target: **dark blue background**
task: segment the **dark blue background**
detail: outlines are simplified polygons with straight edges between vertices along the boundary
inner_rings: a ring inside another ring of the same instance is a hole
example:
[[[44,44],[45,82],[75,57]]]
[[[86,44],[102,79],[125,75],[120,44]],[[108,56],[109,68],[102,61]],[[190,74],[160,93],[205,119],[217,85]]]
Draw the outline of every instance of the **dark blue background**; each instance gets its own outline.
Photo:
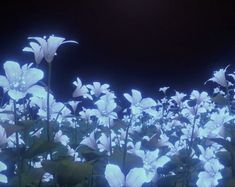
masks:
[[[194,89],[206,89],[203,83],[212,76],[213,71],[231,64],[230,71],[235,70],[234,62],[235,58],[235,7],[232,1],[200,0],[183,1],[179,0],[94,0],[84,0],[68,1],[21,1],[17,3],[11,1],[1,2],[0,21],[0,62],[3,63],[7,60],[15,60],[23,63],[33,61],[32,55],[21,52],[22,48],[27,45],[27,36],[40,36],[53,34],[80,41],[80,46],[63,45],[58,51],[58,55],[53,63],[53,83],[52,88],[55,92],[56,97],[65,100],[71,97],[74,88],[72,82],[78,76],[86,83],[93,81],[98,81],[111,84],[111,88],[120,94],[134,88],[141,90],[146,95],[154,96],[160,86],[169,86],[180,91],[190,91]],[[45,65],[41,68],[46,69]]]

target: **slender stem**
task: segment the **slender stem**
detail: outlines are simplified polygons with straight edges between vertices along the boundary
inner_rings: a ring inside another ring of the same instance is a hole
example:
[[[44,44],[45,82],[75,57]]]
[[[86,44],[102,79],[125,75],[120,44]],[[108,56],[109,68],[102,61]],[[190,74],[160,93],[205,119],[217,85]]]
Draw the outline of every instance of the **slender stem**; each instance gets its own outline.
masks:
[[[110,135],[109,134],[110,141],[109,139],[110,149],[110,157],[112,154],[112,137],[111,136],[112,132],[110,126],[110,117],[109,120],[109,125],[108,123],[109,127],[109,131]]]
[[[18,179],[19,187],[23,186],[22,185],[21,170],[21,161],[19,142],[19,134],[20,133],[16,132],[16,140],[17,156],[17,171]],[[16,103],[17,102],[13,101],[14,111],[14,122],[16,126],[17,124],[17,120],[18,122],[16,108]]]
[[[122,165],[123,172],[125,172],[126,168],[125,167],[126,162],[127,148],[128,135],[130,126],[131,126],[132,121],[132,117],[131,116],[130,122],[128,124],[126,131],[125,141],[124,146],[123,158]]]
[[[47,63],[49,64],[48,74],[48,78],[47,93],[47,139],[49,143],[50,140],[50,95],[51,79],[51,63]]]

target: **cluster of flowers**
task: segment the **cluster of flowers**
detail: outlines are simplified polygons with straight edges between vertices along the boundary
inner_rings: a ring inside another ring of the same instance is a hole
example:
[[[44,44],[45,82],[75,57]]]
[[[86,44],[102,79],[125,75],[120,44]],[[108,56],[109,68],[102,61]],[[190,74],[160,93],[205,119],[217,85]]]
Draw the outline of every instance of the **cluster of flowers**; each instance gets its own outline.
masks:
[[[232,180],[235,173],[234,155],[232,151],[234,144],[235,136],[233,124],[235,117],[233,112],[234,88],[235,73],[226,75],[227,68],[216,71],[209,81],[217,84],[211,97],[207,92],[194,90],[188,95],[176,91],[172,97],[168,93],[172,90],[168,87],[159,88],[159,94],[163,95],[158,99],[143,97],[140,91],[132,89],[130,93],[124,93],[123,98],[130,106],[122,109],[114,92],[110,90],[110,85],[97,82],[84,85],[78,77],[73,83],[75,89],[72,94],[74,100],[63,103],[56,100],[50,89],[50,85],[45,86],[43,82],[44,75],[43,71],[28,64],[21,66],[17,62],[7,61],[4,65],[5,75],[0,76],[0,85],[3,89],[3,96],[0,111],[0,183],[18,183],[18,186],[23,186],[25,174],[30,169],[41,169],[39,180],[40,185],[47,184],[65,184],[58,177],[69,179],[69,182],[74,181],[73,177],[64,176],[60,173],[51,169],[46,161],[53,162],[68,159],[73,163],[82,164],[86,163],[92,166],[90,176],[80,177],[81,173],[73,173],[80,179],[68,184],[75,186],[79,183],[85,186],[96,186],[102,181],[102,186],[118,187],[125,186],[131,187],[152,186],[156,184],[160,186],[188,186],[213,187],[223,183],[223,179]],[[36,64],[39,65],[44,58],[49,65],[53,61],[58,47],[64,43],[78,43],[74,41],[67,41],[63,38],[52,36],[48,38],[30,37],[30,46],[23,49],[34,54]],[[18,157],[8,157],[11,151]],[[229,165],[224,159],[228,157]],[[44,122],[48,122],[46,127]]]

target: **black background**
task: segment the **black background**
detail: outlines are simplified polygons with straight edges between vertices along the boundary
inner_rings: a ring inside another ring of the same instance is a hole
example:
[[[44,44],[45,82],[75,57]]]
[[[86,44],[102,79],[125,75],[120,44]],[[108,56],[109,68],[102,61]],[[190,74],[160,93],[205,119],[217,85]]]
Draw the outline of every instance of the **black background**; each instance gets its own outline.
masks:
[[[78,75],[85,84],[97,81],[110,84],[112,89],[118,93],[128,92],[133,88],[141,90],[145,96],[154,96],[157,92],[158,88],[162,86],[170,86],[174,89],[185,92],[195,89],[206,89],[203,83],[212,76],[213,71],[226,67],[226,65],[231,64],[230,71],[235,70],[234,62],[235,58],[235,8],[233,1],[219,0],[187,0],[183,1],[179,0],[98,0],[84,0],[68,1],[20,1],[16,2],[12,1],[2,2],[0,14],[1,33],[0,42],[0,59],[1,65],[7,60],[13,60],[18,61],[22,64],[27,63],[33,60],[33,56],[22,52],[22,48],[28,45],[27,36],[42,36],[52,34],[79,41],[80,45],[71,45],[67,44],[59,48],[58,55],[53,62],[52,88],[57,98],[64,100],[71,98],[73,87],[72,82]],[[41,67],[46,70],[46,63]]]

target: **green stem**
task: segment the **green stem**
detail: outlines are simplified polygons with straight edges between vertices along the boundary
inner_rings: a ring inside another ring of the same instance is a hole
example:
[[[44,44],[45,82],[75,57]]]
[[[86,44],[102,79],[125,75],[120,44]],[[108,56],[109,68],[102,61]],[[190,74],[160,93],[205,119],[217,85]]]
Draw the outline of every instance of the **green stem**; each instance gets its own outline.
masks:
[[[21,161],[19,142],[19,134],[20,133],[16,132],[16,141],[17,157],[17,171],[18,179],[19,187],[22,187],[22,183],[21,172]],[[13,102],[14,108],[14,122],[16,126],[17,124],[17,120],[18,122],[16,108],[16,103],[15,101]]]

